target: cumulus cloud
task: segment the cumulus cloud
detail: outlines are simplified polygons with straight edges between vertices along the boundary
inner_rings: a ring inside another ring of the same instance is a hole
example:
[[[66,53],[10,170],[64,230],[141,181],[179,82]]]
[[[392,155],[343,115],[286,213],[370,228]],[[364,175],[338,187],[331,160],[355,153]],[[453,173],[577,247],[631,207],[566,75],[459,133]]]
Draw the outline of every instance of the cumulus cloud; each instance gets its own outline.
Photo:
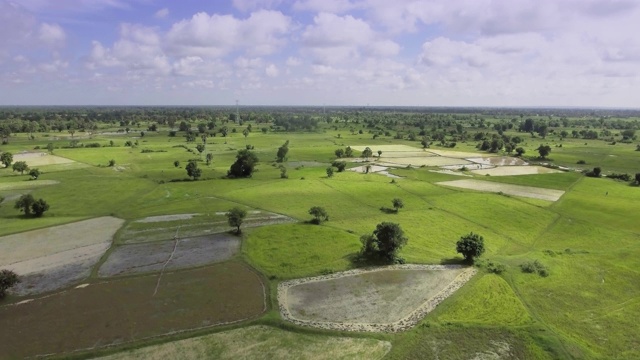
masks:
[[[278,76],[279,75],[279,71],[276,65],[274,64],[269,64],[265,69],[265,74],[269,77],[273,78]]]
[[[286,43],[285,37],[291,26],[291,19],[279,12],[262,10],[252,13],[248,19],[238,19],[231,15],[224,15],[200,13],[196,14],[190,19],[181,21],[173,25],[167,35],[167,47],[172,53],[180,55],[195,55],[213,57],[220,57],[237,50],[244,50],[255,55],[266,55],[274,52]]]
[[[335,13],[335,14],[342,13],[355,9],[359,7],[359,5],[348,0],[297,0],[293,5],[293,9],[299,11],[303,11]]]
[[[55,24],[51,24],[43,23],[40,27],[38,35],[39,39],[44,43],[52,47],[58,47],[65,44],[66,39],[66,34],[64,30],[59,25]]]
[[[314,24],[307,26],[301,37],[301,41],[304,47],[310,51],[316,62],[323,64],[327,64],[357,60],[361,55],[390,56],[397,54],[400,48],[398,44],[391,40],[383,38],[373,30],[367,22],[349,15],[343,16],[327,13],[320,13],[314,19]]]

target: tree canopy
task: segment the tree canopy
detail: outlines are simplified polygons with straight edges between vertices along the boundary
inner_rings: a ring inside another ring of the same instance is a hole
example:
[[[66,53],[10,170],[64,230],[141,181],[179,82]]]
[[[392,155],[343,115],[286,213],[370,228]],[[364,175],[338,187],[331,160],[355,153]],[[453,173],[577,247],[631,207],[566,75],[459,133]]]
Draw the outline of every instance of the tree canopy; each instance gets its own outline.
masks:
[[[369,257],[374,257],[391,262],[397,260],[397,252],[408,242],[408,238],[404,236],[404,233],[399,224],[388,222],[383,222],[378,224],[372,234],[366,234],[361,237],[362,247],[361,251],[362,255]]]
[[[227,177],[232,178],[242,178],[251,177],[254,171],[255,167],[258,162],[258,158],[256,154],[251,151],[247,149],[242,149],[244,150],[239,150],[236,156],[236,160],[231,166],[227,174]]]
[[[485,252],[484,244],[484,240],[482,236],[478,234],[472,232],[468,234],[463,236],[457,241],[456,246],[456,251],[461,254],[462,254],[466,261],[472,263],[476,257],[480,256]]]
[[[314,206],[307,212],[315,218],[311,221],[316,224],[320,224],[323,221],[328,221],[329,217],[329,216],[325,209],[321,207],[317,206]]]
[[[240,208],[236,207],[235,207],[231,209],[225,214],[228,220],[228,224],[233,227],[236,227],[236,233],[238,234],[242,233],[240,228],[247,213],[246,211]]]
[[[190,160],[185,168],[187,172],[188,176],[193,178],[193,180],[196,180],[201,177],[202,171],[202,170],[198,168],[198,165],[196,161],[192,160]]]
[[[7,168],[10,166],[13,161],[13,157],[12,153],[8,152],[3,152],[1,156],[0,154],[0,162]]]

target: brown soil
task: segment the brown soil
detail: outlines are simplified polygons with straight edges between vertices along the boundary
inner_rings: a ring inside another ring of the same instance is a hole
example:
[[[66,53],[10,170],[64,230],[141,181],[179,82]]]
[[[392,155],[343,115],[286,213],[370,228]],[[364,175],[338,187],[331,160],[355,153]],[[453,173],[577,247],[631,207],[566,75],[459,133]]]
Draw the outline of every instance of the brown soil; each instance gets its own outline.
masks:
[[[86,287],[77,288],[27,302],[0,307],[0,358],[7,359],[29,357],[46,354],[61,354],[83,349],[92,349],[185,331],[241,321],[258,316],[266,310],[264,286],[257,274],[240,262],[229,262],[198,269],[164,274],[157,294],[152,297],[158,276],[136,277],[92,284]]]
[[[564,191],[524,186],[518,185],[506,184],[476,180],[455,180],[436,183],[436,184],[460,188],[482,191],[498,193],[500,192],[505,194],[551,201],[557,201],[564,193]]]

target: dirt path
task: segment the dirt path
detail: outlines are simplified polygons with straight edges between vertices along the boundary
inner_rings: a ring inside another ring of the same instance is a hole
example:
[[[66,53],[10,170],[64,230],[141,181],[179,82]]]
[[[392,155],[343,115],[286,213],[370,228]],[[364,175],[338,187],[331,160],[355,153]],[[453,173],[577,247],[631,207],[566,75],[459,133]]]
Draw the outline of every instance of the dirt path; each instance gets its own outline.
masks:
[[[179,241],[178,235],[179,233],[180,227],[176,228],[176,233],[174,237],[175,241],[175,243],[172,251],[169,257],[165,263],[164,264],[160,272],[154,292],[152,296],[156,296],[159,287],[162,276],[167,266],[172,259],[176,251]]]
[[[471,267],[464,267],[457,265],[415,265],[410,264],[364,269],[358,269],[322,276],[290,280],[278,284],[277,298],[281,315],[284,319],[297,325],[314,327],[323,329],[343,331],[386,332],[392,333],[404,331],[414,326],[440,303],[454,293],[476,274],[477,270]],[[371,272],[390,270],[454,270],[464,269],[451,283],[408,315],[398,321],[390,323],[364,323],[342,322],[330,322],[296,319],[289,309],[288,291],[291,287],[302,284],[329,280]]]

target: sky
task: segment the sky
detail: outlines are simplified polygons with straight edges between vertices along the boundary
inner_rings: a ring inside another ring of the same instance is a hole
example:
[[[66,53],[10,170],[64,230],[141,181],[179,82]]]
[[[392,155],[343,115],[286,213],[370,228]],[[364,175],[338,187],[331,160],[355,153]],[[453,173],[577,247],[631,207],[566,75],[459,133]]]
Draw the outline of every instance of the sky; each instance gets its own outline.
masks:
[[[429,106],[582,107],[640,107],[640,1],[630,0],[185,0],[0,0],[0,105],[233,105],[237,101],[242,105]]]

